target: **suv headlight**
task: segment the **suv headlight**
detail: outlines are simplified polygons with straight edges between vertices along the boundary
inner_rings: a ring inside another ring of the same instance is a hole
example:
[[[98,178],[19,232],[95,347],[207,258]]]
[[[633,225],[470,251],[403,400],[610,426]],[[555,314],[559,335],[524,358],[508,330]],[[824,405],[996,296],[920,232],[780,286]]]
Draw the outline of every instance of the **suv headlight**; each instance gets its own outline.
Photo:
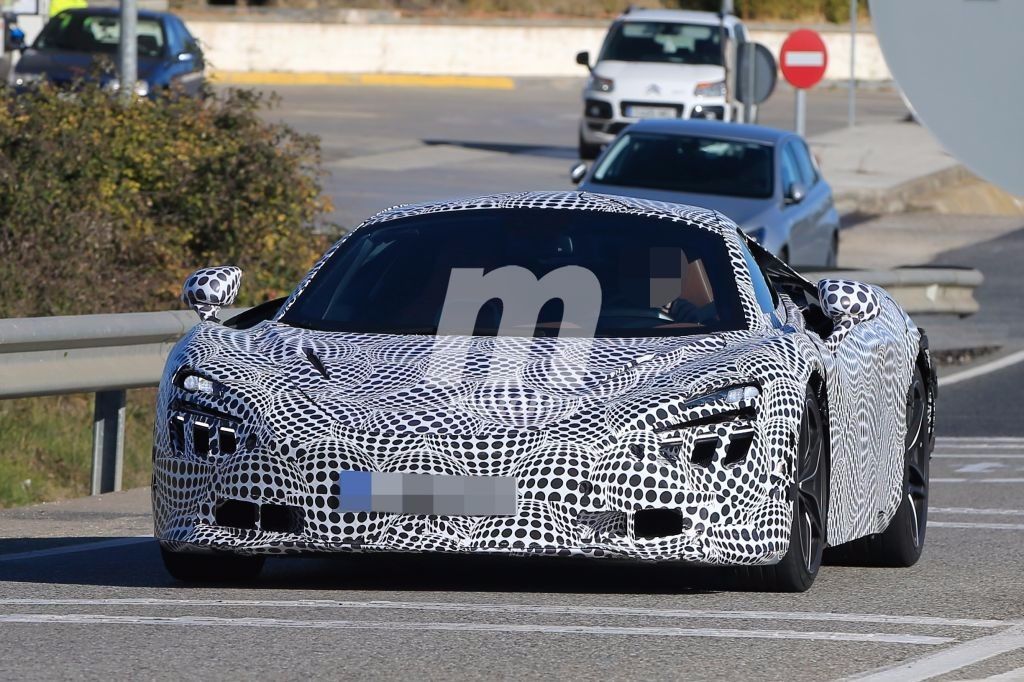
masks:
[[[141,98],[149,95],[149,85],[147,81],[141,79],[136,81],[135,86],[133,90],[135,95]],[[118,92],[120,89],[120,81],[115,78],[106,82],[103,87],[106,91],[114,93]]]
[[[720,81],[710,82],[701,82],[697,84],[694,91],[694,95],[700,97],[723,97],[725,94],[725,80]]]
[[[15,86],[24,87],[37,83],[43,80],[43,75],[38,73],[23,73],[21,74],[15,74],[13,82]]]
[[[614,88],[614,81],[611,79],[600,77],[595,75],[591,75],[588,81],[587,88],[589,90],[600,92],[611,92]]]

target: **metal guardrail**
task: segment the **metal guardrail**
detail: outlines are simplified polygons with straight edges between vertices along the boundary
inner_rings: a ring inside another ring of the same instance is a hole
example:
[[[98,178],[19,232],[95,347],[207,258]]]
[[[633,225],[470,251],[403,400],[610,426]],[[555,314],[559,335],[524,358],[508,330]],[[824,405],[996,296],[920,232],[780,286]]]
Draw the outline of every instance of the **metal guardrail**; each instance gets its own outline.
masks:
[[[192,311],[157,312],[34,318],[0,319],[0,399],[79,393],[95,393],[92,486],[92,495],[121,489],[126,389],[157,386],[171,348],[198,320]],[[811,280],[832,277],[875,283],[885,288],[911,313],[949,313],[967,316],[979,310],[972,291],[983,279],[978,271],[949,268],[903,268],[890,271],[837,271],[805,273]],[[223,311],[225,318],[242,311]]]
[[[974,290],[983,283],[983,276],[978,270],[966,268],[920,266],[910,266],[886,270],[842,270],[801,272],[804,276],[813,281],[827,277],[853,280],[882,286],[910,314],[952,314],[966,317],[979,311],[979,305],[974,296]]]

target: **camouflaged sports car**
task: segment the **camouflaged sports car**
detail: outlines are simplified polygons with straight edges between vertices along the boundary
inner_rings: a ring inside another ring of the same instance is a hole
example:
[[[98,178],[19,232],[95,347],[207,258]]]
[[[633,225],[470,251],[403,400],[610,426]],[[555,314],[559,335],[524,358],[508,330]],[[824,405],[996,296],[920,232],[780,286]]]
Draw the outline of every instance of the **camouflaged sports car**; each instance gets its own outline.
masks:
[[[839,279],[810,283],[739,233],[735,225],[715,212],[678,205],[576,192],[515,194],[391,209],[374,216],[330,248],[287,300],[270,301],[220,324],[217,312],[234,301],[242,273],[232,266],[201,269],[187,280],[182,296],[203,318],[173,349],[161,381],[155,431],[153,503],[157,536],[169,573],[182,580],[234,580],[257,575],[267,555],[345,552],[430,552],[587,557],[745,567],[742,575],[764,590],[806,590],[814,580],[827,547],[846,560],[879,565],[913,565],[924,541],[936,382],[924,335],[883,289]]]

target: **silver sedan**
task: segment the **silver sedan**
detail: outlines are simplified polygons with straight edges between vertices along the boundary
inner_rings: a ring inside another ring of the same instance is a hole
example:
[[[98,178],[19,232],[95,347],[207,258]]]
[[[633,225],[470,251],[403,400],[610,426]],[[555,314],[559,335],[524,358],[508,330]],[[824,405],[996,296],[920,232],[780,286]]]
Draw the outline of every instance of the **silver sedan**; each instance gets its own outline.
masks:
[[[715,210],[735,221],[740,228],[781,259],[799,266],[834,266],[837,260],[839,219],[833,203],[832,192],[802,138],[792,132],[751,125],[693,120],[643,120],[628,127],[608,146],[590,169],[579,163],[571,174],[582,190],[692,205]]]

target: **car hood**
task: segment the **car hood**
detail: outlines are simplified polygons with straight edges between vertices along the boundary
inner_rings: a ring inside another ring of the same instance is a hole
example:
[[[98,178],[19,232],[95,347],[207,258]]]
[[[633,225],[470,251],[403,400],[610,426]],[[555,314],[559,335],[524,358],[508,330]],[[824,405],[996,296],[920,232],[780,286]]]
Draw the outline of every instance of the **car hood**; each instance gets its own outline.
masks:
[[[688,193],[597,183],[588,180],[580,185],[579,190],[689,205],[714,210],[724,215],[740,226],[746,228],[753,228],[761,226],[754,223],[772,206],[773,199],[757,199],[718,195]]]
[[[178,344],[167,365],[160,399],[170,399],[172,377],[185,366],[223,385],[222,393],[213,397],[188,395],[218,411],[236,415],[244,422],[257,421],[267,437],[302,441],[341,431],[415,437],[419,434],[464,436],[541,430],[553,427],[579,433],[613,434],[679,418],[677,408],[687,399],[752,379],[765,335],[745,331],[686,337],[569,339],[513,337],[446,337],[327,333],[265,323],[251,330],[233,330],[214,324],[200,324]],[[307,433],[297,433],[305,422],[310,427]]]
[[[15,74],[45,74],[48,79],[58,83],[87,78],[96,70],[98,61],[103,57],[109,58],[112,64],[117,55],[59,50],[41,50],[29,49],[24,52],[15,69]],[[140,79],[148,80],[159,65],[161,60],[154,58],[138,57],[138,75]],[[113,79],[114,74],[102,76],[101,81]]]
[[[688,100],[694,98],[694,89],[698,83],[724,80],[725,74],[723,67],[712,65],[698,65],[638,62],[602,61],[595,66],[594,75],[614,80],[614,89],[611,94],[621,99],[639,99],[645,101],[673,101]]]

